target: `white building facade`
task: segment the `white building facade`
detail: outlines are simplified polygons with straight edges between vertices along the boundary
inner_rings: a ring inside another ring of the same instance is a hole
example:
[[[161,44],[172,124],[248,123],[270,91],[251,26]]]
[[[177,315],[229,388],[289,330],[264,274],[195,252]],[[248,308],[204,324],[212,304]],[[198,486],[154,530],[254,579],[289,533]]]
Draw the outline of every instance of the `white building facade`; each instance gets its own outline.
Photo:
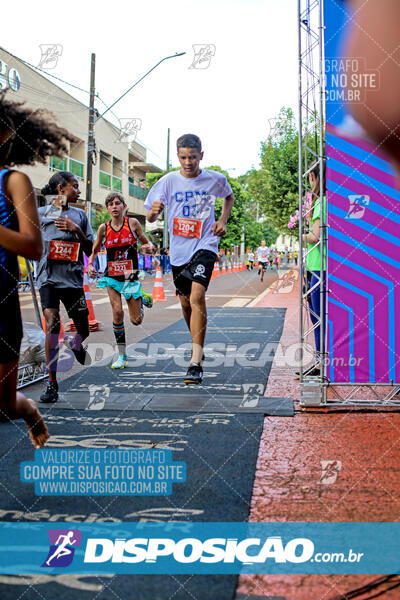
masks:
[[[46,184],[53,173],[58,170],[70,171],[76,175],[80,183],[81,196],[79,206],[86,208],[86,170],[89,108],[18,58],[0,47],[0,89],[9,89],[8,100],[24,101],[28,107],[35,109],[39,108],[48,110],[57,124],[66,129],[78,139],[77,143],[68,144],[68,152],[63,158],[51,157],[47,165],[23,166],[22,169],[30,178],[37,194],[39,205],[45,201],[40,194],[41,188]],[[102,117],[95,125],[96,154],[97,158],[92,174],[92,218],[99,209],[104,209],[104,199],[111,190],[119,191],[124,195],[128,208],[128,215],[136,217],[144,225],[146,212],[143,205],[147,194],[145,182],[147,172],[163,172],[160,168],[147,162],[145,148],[135,141],[129,143],[121,140],[121,130]]]

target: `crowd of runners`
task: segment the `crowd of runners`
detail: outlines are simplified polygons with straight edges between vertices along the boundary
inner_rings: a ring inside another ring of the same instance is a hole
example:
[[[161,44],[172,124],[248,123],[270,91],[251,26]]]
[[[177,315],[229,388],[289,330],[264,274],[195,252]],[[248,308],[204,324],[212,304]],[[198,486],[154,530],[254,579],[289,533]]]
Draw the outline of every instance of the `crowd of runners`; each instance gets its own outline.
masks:
[[[268,248],[265,240],[262,240],[260,245],[255,252],[251,249],[247,251],[247,270],[253,270],[254,268],[258,268],[258,273],[260,276],[261,281],[263,281],[265,271],[274,269],[278,270],[283,262],[286,265],[293,264],[297,266],[298,262],[298,251],[285,249],[284,251],[280,251],[272,247]]]
[[[126,202],[119,192],[108,193],[105,204],[111,218],[99,227],[95,241],[89,221],[84,210],[72,206],[80,197],[79,182],[73,173],[65,171],[56,172],[40,192],[46,197],[46,206],[37,208],[35,195],[29,177],[11,168],[15,165],[30,165],[64,153],[66,141],[75,141],[68,132],[48,122],[44,111],[28,111],[23,105],[10,102],[0,93],[0,107],[3,118],[0,127],[0,229],[2,243],[0,250],[1,305],[0,330],[0,416],[4,420],[24,418],[35,448],[41,448],[50,435],[35,402],[17,392],[18,361],[22,335],[22,325],[18,294],[19,273],[17,255],[37,261],[37,285],[43,312],[46,337],[45,348],[49,378],[39,401],[43,403],[55,403],[58,399],[57,364],[59,353],[60,301],[73,322],[76,334],[63,340],[81,365],[91,365],[91,358],[83,343],[89,337],[89,314],[84,291],[84,254],[87,258],[89,275],[98,276],[93,264],[101,247],[105,245],[107,256],[106,272],[97,285],[107,289],[113,318],[113,328],[118,355],[110,368],[121,369],[127,365],[126,341],[122,295],[127,303],[131,322],[136,325],[142,324],[145,306],[152,308],[152,298],[143,291],[138,275],[138,252],[153,254],[155,250],[144,233],[138,220],[126,216]],[[206,293],[218,254],[219,239],[225,234],[234,199],[231,187],[223,173],[199,168],[203,153],[200,139],[196,135],[186,134],[177,139],[177,154],[182,169],[165,174],[154,186],[146,198],[147,220],[154,223],[167,207],[173,280],[192,342],[191,361],[183,380],[185,384],[200,384],[203,378],[204,344],[207,325]],[[220,218],[215,221],[214,206],[216,197],[224,199]],[[19,127],[20,136],[14,136]]]
[[[93,244],[93,233],[84,210],[69,206],[71,202],[76,202],[80,194],[77,178],[70,172],[57,172],[42,190],[42,194],[52,200],[38,211],[44,244],[44,250],[39,263],[37,283],[46,324],[46,353],[49,377],[46,388],[39,399],[44,403],[55,403],[58,398],[57,370],[58,344],[60,325],[60,300],[76,328],[76,336],[63,340],[80,364],[89,365],[92,360],[82,343],[89,335],[88,311],[83,288],[84,254],[88,257],[88,272],[91,277],[98,277],[94,262],[103,244],[106,248],[107,264],[104,275],[96,286],[107,289],[112,311],[113,327],[118,356],[111,365],[111,369],[122,369],[127,365],[126,338],[122,297],[126,300],[132,325],[141,325],[144,315],[144,306],[151,308],[153,299],[143,291],[138,275],[138,242],[142,253],[154,254],[154,248],[145,235],[138,220],[125,215],[127,207],[123,195],[117,192],[109,192],[104,203],[112,218],[98,228],[96,239]],[[219,238],[226,233],[226,226],[233,203],[233,194],[225,176],[217,172],[201,169],[199,165],[203,155],[200,138],[188,133],[177,140],[177,151],[182,170],[168,173],[155,184],[146,198],[147,220],[153,223],[168,207],[168,223],[171,239],[170,253],[174,284],[192,340],[192,352],[190,364],[184,379],[184,384],[201,384],[203,375],[202,363],[204,359],[203,349],[207,323],[205,295],[217,257]],[[217,197],[224,197],[222,215],[217,222],[214,216],[214,202]]]
[[[42,403],[55,403],[58,399],[57,364],[59,356],[60,302],[64,306],[74,326],[75,335],[65,337],[64,343],[81,365],[91,365],[91,358],[84,343],[89,336],[89,314],[84,291],[85,254],[89,276],[98,279],[97,286],[107,290],[111,309],[114,336],[118,355],[111,365],[111,369],[123,369],[127,364],[127,343],[124,322],[123,297],[128,305],[130,322],[137,326],[143,322],[145,307],[152,308],[152,297],[143,291],[139,278],[139,253],[154,255],[158,252],[147,238],[138,220],[127,216],[127,206],[122,194],[112,190],[104,200],[111,219],[100,226],[95,237],[85,211],[74,206],[80,197],[79,182],[73,172],[57,171],[40,192],[46,199],[46,205],[38,209],[31,182],[26,175],[11,168],[15,165],[30,165],[64,153],[66,141],[75,141],[68,132],[49,123],[43,111],[29,111],[21,104],[11,103],[0,93],[0,107],[3,117],[0,127],[0,232],[2,239],[0,250],[1,305],[0,332],[0,415],[5,419],[25,418],[35,448],[41,447],[48,438],[48,431],[35,403],[16,391],[19,353],[22,335],[22,326],[18,295],[19,277],[17,255],[37,261],[36,278],[44,320],[48,380],[40,397]],[[147,211],[147,221],[153,224],[167,210],[170,239],[169,256],[176,293],[179,297],[183,316],[190,334],[192,347],[190,363],[182,382],[188,385],[202,383],[204,354],[203,350],[207,326],[206,292],[219,254],[219,240],[225,233],[234,200],[232,190],[224,173],[200,168],[203,152],[200,137],[187,133],[177,140],[177,155],[181,169],[167,173],[151,188],[144,205]],[[281,258],[297,260],[297,253],[284,254],[266,245],[263,239],[256,251],[248,250],[247,263],[249,269],[257,268],[262,282],[266,270],[280,267]],[[101,279],[95,267],[97,255],[104,245],[106,252],[106,269]],[[214,210],[216,198],[223,198],[221,217],[216,221]],[[21,129],[20,136],[14,136],[18,125]],[[30,144],[21,143],[19,139],[29,140]]]

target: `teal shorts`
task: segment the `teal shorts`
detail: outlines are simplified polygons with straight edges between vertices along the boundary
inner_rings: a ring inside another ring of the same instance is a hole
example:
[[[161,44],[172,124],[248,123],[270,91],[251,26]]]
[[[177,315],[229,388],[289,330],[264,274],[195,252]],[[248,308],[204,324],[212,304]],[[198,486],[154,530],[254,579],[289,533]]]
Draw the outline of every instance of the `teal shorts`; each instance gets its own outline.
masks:
[[[126,300],[133,298],[135,299],[143,297],[143,292],[141,284],[139,281],[119,281],[111,277],[104,277],[98,282],[97,287],[100,288],[105,288],[110,287],[112,288],[124,296]]]

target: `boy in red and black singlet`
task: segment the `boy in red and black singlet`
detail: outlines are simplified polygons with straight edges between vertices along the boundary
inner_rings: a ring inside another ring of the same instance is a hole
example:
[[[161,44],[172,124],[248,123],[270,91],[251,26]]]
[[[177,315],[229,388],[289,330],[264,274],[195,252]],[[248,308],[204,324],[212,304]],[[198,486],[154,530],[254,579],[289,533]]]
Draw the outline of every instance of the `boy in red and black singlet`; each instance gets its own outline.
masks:
[[[138,279],[138,254],[137,239],[135,234],[131,230],[128,217],[124,217],[123,226],[118,230],[114,229],[111,222],[106,222],[105,246],[107,255],[107,266],[104,275],[120,281],[134,281]]]
[[[98,275],[93,264],[103,242],[105,243],[107,258],[107,266],[103,278],[98,282],[98,287],[107,289],[113,313],[113,328],[118,350],[118,359],[112,363],[111,368],[116,369],[122,369],[127,365],[126,344],[126,338],[124,324],[124,315],[121,294],[126,299],[132,324],[141,325],[143,318],[143,311],[142,304],[152,307],[152,298],[144,292],[138,278],[138,240],[142,245],[142,251],[150,253],[152,248],[137,219],[125,216],[126,204],[122,195],[117,192],[111,192],[106,198],[105,204],[111,215],[111,220],[100,225],[89,261],[88,269],[91,276]]]

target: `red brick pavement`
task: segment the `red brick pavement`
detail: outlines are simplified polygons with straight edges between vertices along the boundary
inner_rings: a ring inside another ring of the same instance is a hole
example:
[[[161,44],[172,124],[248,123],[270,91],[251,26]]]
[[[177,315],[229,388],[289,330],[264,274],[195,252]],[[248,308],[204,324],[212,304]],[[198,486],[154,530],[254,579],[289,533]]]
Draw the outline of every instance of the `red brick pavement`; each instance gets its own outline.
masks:
[[[314,414],[297,412],[294,418],[266,417],[260,446],[253,492],[250,520],[259,522],[302,521],[340,522],[351,521],[398,521],[400,514],[400,414],[392,413],[369,414],[353,413]],[[281,597],[287,600],[328,600],[369,582],[378,576],[276,575],[240,576],[238,593],[259,597]],[[277,286],[261,299],[258,306],[287,307],[287,313],[281,341],[284,356],[291,344],[298,342],[298,280],[292,285]],[[295,366],[286,366],[279,359],[273,364],[266,392],[267,396],[288,396],[299,399],[299,385],[293,378]],[[332,481],[321,479],[321,462],[332,461],[337,468]],[[400,587],[379,596],[390,600],[400,599]],[[372,596],[373,592],[359,596],[360,600]]]

